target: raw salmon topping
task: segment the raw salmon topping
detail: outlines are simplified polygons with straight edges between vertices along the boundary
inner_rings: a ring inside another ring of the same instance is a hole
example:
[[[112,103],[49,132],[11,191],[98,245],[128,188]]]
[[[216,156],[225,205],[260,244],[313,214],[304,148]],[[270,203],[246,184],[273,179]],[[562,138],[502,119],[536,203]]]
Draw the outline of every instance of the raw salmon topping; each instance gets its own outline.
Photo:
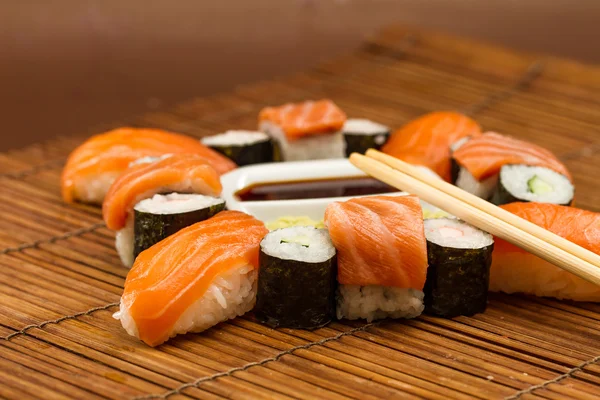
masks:
[[[382,149],[383,152],[409,163],[428,167],[446,180],[450,182],[450,145],[464,137],[476,137],[481,135],[481,128],[475,121],[461,114],[454,112],[432,112],[410,122],[393,133]]]
[[[235,211],[224,211],[209,219],[195,224],[183,229],[141,253],[137,258],[126,280],[122,297],[122,304],[129,308],[129,312],[136,324],[140,339],[152,346],[159,344],[168,339],[171,329],[184,312],[195,302],[202,298],[213,281],[233,268],[245,265],[258,266],[259,243],[268,231],[262,222],[249,215]]]
[[[338,280],[340,284],[365,286],[376,285],[422,290],[425,283],[428,262],[422,210],[419,200],[416,196],[374,196],[352,199],[348,201],[331,203],[326,209],[325,220],[338,255]]]
[[[453,157],[459,165],[467,169],[478,181],[499,173],[501,166],[509,164],[521,164],[544,167],[553,170],[570,178],[570,174],[564,165],[548,150],[531,143],[493,132],[487,132],[481,136],[471,139],[454,152]]]
[[[300,103],[293,104],[291,103],[276,107],[267,107],[262,110],[259,115],[259,122],[267,121],[277,125],[284,131],[288,140],[293,140],[309,135],[335,132],[341,130],[346,120],[346,116],[344,112],[337,107],[331,100],[326,99],[317,101],[307,101]]]
[[[125,226],[128,215],[139,201],[151,197],[155,194],[169,191],[195,193],[207,195],[220,195],[222,188],[218,173],[210,166],[210,162],[203,157],[195,154],[177,154],[153,163],[136,165],[130,168],[117,179],[110,188],[103,203],[103,218],[109,229],[118,230]]]
[[[72,152],[62,173],[62,194],[65,201],[72,202],[79,197],[74,193],[77,180],[98,180],[100,175],[117,176],[126,170],[131,162],[146,156],[160,156],[166,154],[188,153],[201,155],[207,159],[215,170],[221,174],[230,171],[236,167],[232,161],[202,144],[199,140],[180,134],[153,129],[119,128],[91,138]]]

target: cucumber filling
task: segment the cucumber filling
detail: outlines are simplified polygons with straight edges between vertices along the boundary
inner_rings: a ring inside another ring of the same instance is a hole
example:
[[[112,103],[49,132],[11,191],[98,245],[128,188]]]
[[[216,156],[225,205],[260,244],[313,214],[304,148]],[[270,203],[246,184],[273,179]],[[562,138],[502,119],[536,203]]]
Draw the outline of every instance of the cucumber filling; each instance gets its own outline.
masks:
[[[539,176],[535,175],[530,179],[528,180],[527,185],[530,192],[539,195],[547,194],[555,190],[552,185],[538,177]]]
[[[280,243],[296,243],[301,245],[304,247],[308,248],[310,245],[310,239],[308,236],[304,235],[299,235],[301,236],[297,236],[290,238],[285,238],[280,240]]]

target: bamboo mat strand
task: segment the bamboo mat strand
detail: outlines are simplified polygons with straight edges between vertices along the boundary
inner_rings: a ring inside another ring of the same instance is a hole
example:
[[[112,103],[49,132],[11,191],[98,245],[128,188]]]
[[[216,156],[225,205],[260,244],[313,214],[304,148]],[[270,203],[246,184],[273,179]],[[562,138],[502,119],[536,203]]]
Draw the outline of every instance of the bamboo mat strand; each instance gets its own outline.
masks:
[[[491,293],[487,313],[448,320],[424,316],[408,321],[371,323],[342,321],[314,331],[271,329],[255,323],[250,315],[224,323],[200,335],[182,335],[153,350],[128,336],[112,317],[127,274],[113,248],[114,233],[105,228],[98,208],[83,205],[65,206],[60,197],[60,170],[68,155],[87,135],[57,140],[0,155],[0,180],[5,188],[0,195],[0,337],[0,398],[219,399],[291,398],[322,399],[428,398],[433,399],[591,399],[600,396],[599,335],[600,305]],[[232,92],[190,101],[127,120],[123,125],[163,128],[199,137],[232,128],[255,128],[257,112],[264,106],[309,98],[330,97],[352,116],[371,118],[395,127],[424,112],[452,108],[472,115],[485,127],[543,143],[566,162],[576,181],[579,206],[599,210],[600,192],[594,189],[600,169],[600,72],[594,68],[536,55],[528,55],[439,35],[391,28],[355,51],[306,72],[239,87]],[[113,122],[94,132],[119,126]]]

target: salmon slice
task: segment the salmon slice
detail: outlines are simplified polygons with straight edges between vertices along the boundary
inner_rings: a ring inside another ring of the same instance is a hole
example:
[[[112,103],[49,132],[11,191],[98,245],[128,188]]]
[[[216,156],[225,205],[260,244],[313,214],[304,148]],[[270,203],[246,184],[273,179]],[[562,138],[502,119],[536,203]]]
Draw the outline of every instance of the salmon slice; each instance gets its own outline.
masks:
[[[464,115],[454,112],[432,112],[410,122],[394,132],[382,148],[383,152],[409,163],[428,167],[448,182],[451,178],[451,164],[450,145],[464,137],[476,137],[481,135],[481,128],[478,123]]]
[[[493,254],[490,281],[490,290],[511,293],[522,293],[581,301],[600,301],[600,287],[591,283],[499,238],[495,238],[495,246]],[[511,203],[500,207],[510,212],[597,254],[600,254],[600,213],[547,203]]]
[[[422,210],[418,197],[411,195],[407,196],[378,196],[357,198],[344,202],[333,202],[326,208],[325,221],[338,255],[338,282],[343,285],[358,285],[362,286],[375,285],[423,290],[425,282],[428,262]]]
[[[171,336],[174,325],[189,307],[202,298],[212,283],[221,276],[226,276],[228,271],[244,265],[251,265],[254,269],[258,269],[259,244],[268,231],[262,222],[249,215],[236,211],[224,211],[209,219],[195,224],[183,229],[141,253],[127,276],[121,301],[121,309],[127,309],[130,316],[135,322],[139,338],[152,347],[163,342]],[[196,320],[201,322],[202,316],[195,315]]]
[[[480,136],[469,140],[453,153],[453,158],[458,164],[466,169],[479,181],[491,176],[498,174],[502,166],[509,164],[522,164],[547,168],[571,178],[567,168],[548,150],[531,143],[493,132],[488,132]]]
[[[329,133],[339,131],[342,129],[346,119],[345,113],[340,109],[330,100],[325,99],[317,101],[307,101],[294,104],[290,103],[276,107],[267,107],[261,110],[259,117],[259,122],[267,121],[279,126],[284,132],[289,141],[298,139],[305,136],[317,134]]]
[[[199,140],[175,133],[152,129],[120,128],[92,137],[71,153],[62,173],[62,195],[65,201],[71,203],[77,200],[93,203],[101,203],[110,184],[135,160],[149,156],[156,157],[166,154],[192,153],[203,156],[220,175],[237,167],[232,161],[202,144]]]
[[[103,218],[108,228],[115,230],[121,230],[126,224],[128,216],[138,202],[159,193],[171,192],[192,193],[215,196],[220,195],[222,188],[219,175],[204,157],[194,154],[177,154],[153,163],[133,166],[120,175],[110,188],[103,203]]]

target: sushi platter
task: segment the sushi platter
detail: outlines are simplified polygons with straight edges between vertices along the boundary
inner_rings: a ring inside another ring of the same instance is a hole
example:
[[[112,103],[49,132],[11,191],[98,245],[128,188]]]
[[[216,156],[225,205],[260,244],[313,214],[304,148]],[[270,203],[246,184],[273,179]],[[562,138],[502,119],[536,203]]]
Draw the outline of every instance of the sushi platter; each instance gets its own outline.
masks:
[[[233,92],[192,101],[76,137],[58,139],[1,155],[0,259],[0,399],[380,399],[600,399],[600,180],[600,68],[527,54],[437,34],[390,28],[351,54],[293,76],[240,87]],[[505,235],[473,217],[451,197],[409,185],[419,176],[432,187],[450,187],[459,196],[511,221],[515,235]],[[525,244],[517,228],[529,235],[527,223],[546,233],[540,237],[555,247],[556,255]],[[371,170],[365,160],[388,159],[406,164],[414,175],[403,180],[385,178],[402,169],[389,162]],[[590,268],[583,274],[570,262],[576,255]]]

